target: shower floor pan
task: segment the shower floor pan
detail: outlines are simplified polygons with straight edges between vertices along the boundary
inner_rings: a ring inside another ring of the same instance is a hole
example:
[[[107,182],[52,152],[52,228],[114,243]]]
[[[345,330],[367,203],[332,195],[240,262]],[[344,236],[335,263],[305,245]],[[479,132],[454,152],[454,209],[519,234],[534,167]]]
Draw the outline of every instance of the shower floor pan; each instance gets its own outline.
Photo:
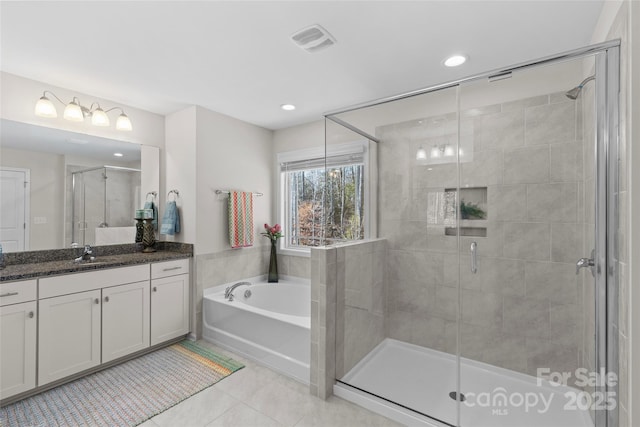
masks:
[[[334,394],[407,425],[442,426],[457,425],[456,392],[457,367],[454,355],[386,338],[334,386]],[[462,358],[460,369],[462,400],[460,407],[460,426],[468,427],[594,427],[588,410],[578,408],[583,402],[571,398],[580,395],[580,390],[562,385],[555,385],[531,376]]]

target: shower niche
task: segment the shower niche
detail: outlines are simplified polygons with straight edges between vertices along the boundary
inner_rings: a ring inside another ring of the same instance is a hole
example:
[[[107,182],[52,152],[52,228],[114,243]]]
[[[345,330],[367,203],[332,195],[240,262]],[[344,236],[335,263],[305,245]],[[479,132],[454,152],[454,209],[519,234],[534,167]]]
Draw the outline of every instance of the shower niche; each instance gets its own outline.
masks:
[[[454,200],[457,205],[455,214],[460,213],[459,227],[455,226],[451,226],[445,227],[445,235],[450,236],[458,236],[458,227],[460,236],[481,237],[487,237],[487,227],[486,225],[488,217],[487,192],[487,187],[476,187],[472,188],[461,188],[459,192],[454,188],[445,189],[445,194],[451,195],[445,199],[449,200]],[[452,221],[447,221],[455,223],[455,219]]]

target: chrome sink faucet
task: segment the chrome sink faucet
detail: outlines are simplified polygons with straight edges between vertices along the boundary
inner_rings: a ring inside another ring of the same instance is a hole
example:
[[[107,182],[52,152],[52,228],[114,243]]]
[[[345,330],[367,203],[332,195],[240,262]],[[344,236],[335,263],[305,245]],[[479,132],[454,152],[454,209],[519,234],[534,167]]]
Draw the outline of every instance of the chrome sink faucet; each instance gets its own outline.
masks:
[[[82,255],[74,260],[75,262],[88,261],[95,259],[93,255],[93,250],[91,246],[89,245],[85,245],[84,250]]]

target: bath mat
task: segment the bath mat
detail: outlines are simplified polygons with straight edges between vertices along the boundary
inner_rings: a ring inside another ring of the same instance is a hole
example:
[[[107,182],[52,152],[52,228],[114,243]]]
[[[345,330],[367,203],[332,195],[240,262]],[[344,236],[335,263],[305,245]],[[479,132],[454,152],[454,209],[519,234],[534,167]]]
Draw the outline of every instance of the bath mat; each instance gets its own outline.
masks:
[[[229,358],[219,355],[193,342],[185,340],[181,342],[85,377],[4,407],[0,409],[0,425],[5,427],[22,426],[135,426],[160,413],[226,377],[245,366]]]

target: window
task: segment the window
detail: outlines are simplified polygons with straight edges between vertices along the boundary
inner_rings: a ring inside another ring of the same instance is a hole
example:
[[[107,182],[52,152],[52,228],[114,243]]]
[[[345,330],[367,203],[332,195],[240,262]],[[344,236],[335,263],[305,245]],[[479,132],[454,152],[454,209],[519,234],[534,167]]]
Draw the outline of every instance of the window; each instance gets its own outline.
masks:
[[[306,150],[278,154],[280,170],[281,220],[283,227],[283,249],[302,250],[310,246],[330,245],[338,242],[364,239],[368,234],[367,195],[367,143],[354,143],[329,147],[325,161],[324,150]]]

